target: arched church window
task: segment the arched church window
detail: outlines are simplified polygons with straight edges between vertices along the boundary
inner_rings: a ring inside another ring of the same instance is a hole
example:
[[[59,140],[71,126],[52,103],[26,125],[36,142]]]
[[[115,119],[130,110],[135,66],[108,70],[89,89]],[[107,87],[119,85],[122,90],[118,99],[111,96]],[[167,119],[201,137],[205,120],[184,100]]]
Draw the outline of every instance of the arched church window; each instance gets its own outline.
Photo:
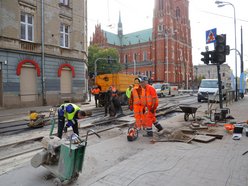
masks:
[[[176,9],[176,19],[179,20],[180,16],[180,10],[178,6]]]
[[[159,10],[163,10],[163,1],[165,0],[159,0]]]

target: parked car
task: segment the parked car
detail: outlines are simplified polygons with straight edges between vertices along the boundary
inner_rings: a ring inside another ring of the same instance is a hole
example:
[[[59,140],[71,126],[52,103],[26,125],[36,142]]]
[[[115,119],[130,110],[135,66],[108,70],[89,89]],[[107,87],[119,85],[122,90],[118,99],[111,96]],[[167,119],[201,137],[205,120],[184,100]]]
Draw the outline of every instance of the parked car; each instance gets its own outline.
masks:
[[[161,88],[163,84],[161,83],[153,83],[152,85],[155,89],[158,96],[158,97],[162,97]]]
[[[174,96],[179,94],[178,87],[179,86],[171,85],[168,83],[164,83],[161,88],[161,93],[163,97],[166,96],[171,95],[169,96]]]

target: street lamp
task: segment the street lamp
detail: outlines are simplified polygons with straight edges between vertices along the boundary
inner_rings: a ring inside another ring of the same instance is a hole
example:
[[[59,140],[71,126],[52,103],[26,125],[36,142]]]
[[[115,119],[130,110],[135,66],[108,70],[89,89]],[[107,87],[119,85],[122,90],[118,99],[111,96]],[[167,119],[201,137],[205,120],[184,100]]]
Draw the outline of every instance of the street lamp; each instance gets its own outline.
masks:
[[[169,66],[168,63],[168,35],[165,31],[166,43],[166,81],[168,84],[168,75],[169,71],[168,66]]]
[[[97,58],[94,63],[94,75],[97,76],[97,62],[100,60],[106,60],[106,58]]]
[[[235,90],[235,101],[239,100],[238,99],[238,93],[237,89],[238,91],[237,78],[237,51],[236,53],[237,49],[237,45],[236,32],[236,14],[235,7],[232,3],[224,1],[215,1],[215,4],[219,5],[217,6],[219,7],[223,7],[227,5],[231,5],[233,7],[234,13],[234,26],[235,42],[235,72],[236,80],[235,78],[236,83]]]
[[[108,58],[97,58],[94,63],[94,75],[97,76],[97,62],[100,60],[104,60],[108,62],[109,63],[112,61],[116,61],[116,59],[112,59],[109,55]]]

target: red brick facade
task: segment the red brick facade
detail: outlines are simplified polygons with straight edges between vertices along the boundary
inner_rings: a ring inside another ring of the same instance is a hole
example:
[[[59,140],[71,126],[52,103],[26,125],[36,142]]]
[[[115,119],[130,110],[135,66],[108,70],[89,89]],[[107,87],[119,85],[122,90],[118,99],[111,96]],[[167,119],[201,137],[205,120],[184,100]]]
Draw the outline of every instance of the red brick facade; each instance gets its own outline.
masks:
[[[155,0],[155,3],[153,19],[153,25],[152,29],[137,32],[125,35],[122,34],[122,24],[119,17],[118,34],[114,36],[114,34],[109,34],[101,29],[101,25],[96,25],[91,43],[103,47],[113,47],[118,49],[120,56],[120,62],[124,67],[123,73],[134,74],[143,74],[154,79],[156,81],[163,81],[178,85],[182,88],[191,88],[193,77],[193,71],[191,45],[190,23],[188,15],[189,4],[188,0]],[[119,38],[119,42],[113,39]],[[169,70],[167,75],[167,66]]]

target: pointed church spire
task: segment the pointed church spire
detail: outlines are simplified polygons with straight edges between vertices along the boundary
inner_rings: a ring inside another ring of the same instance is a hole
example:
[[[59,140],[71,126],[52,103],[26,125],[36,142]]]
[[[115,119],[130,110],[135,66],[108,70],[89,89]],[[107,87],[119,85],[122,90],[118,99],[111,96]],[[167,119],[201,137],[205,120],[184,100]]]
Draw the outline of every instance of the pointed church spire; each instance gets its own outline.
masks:
[[[123,34],[123,29],[121,19],[121,14],[119,11],[119,16],[118,29],[118,35],[120,38]]]

